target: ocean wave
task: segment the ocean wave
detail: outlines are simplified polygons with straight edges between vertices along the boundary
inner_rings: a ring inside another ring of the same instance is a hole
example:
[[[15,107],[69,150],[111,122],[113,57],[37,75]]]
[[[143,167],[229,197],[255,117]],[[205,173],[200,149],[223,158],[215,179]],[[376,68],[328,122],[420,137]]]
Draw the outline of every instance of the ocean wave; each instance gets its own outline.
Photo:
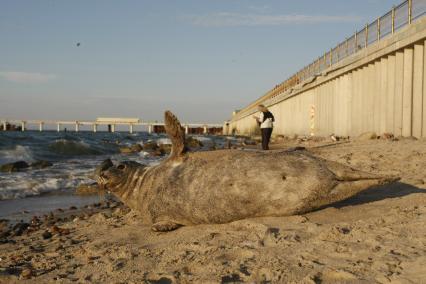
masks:
[[[31,163],[35,161],[36,160],[29,146],[25,146],[17,145],[14,148],[10,149],[4,149],[0,150],[0,164],[10,163],[12,162],[21,161],[25,161],[29,163]]]
[[[76,141],[64,139],[59,139],[49,145],[48,148],[53,153],[65,156],[70,156],[93,155],[98,155],[103,153],[99,150],[92,147],[88,144],[82,141]]]
[[[0,200],[23,198],[33,196],[37,196],[46,193],[53,192],[61,190],[69,190],[74,188],[80,183],[82,179],[74,179],[54,177],[33,178],[28,176],[15,176],[15,178],[4,179],[0,180]]]
[[[171,145],[172,143],[170,139],[171,138],[159,138],[161,139],[157,139],[156,142],[159,145]]]

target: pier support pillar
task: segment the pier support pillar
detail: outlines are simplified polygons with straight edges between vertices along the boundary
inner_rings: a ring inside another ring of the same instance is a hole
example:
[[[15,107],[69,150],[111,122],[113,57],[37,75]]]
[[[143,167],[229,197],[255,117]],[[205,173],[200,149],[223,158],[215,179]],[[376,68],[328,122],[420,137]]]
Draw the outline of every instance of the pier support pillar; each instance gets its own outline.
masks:
[[[57,123],[57,132],[60,132],[61,124],[59,123]]]
[[[111,132],[114,133],[115,131],[115,124],[112,124],[111,127]]]
[[[93,132],[96,133],[97,131],[97,124],[93,124]]]
[[[204,126],[204,134],[207,134],[208,133],[208,129],[207,126]]]
[[[77,121],[75,124],[75,132],[79,132],[79,124]]]
[[[129,124],[129,133],[132,134],[133,132],[133,124]]]
[[[7,122],[3,122],[3,131],[6,131],[7,129]]]
[[[39,125],[39,131],[42,132],[43,130],[43,128],[44,122],[40,122]]]
[[[149,125],[148,126],[148,133],[151,134],[153,130],[153,125],[151,124]]]
[[[189,127],[187,124],[185,127],[185,134],[189,134]]]
[[[21,131],[25,131],[26,129],[26,123],[27,122],[23,121],[21,123]]]

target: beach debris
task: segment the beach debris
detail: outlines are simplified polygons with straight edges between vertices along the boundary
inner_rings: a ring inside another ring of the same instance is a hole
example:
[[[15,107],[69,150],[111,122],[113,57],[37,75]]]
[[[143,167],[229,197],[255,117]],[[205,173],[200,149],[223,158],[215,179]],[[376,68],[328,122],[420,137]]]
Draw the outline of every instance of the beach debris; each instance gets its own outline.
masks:
[[[391,133],[383,133],[380,138],[386,140],[388,140],[397,141],[397,140],[393,134]]]
[[[29,168],[29,164],[27,162],[23,161],[18,161],[16,162],[4,164],[0,166],[0,172],[7,172],[11,173],[12,172],[16,172],[24,169]]]
[[[377,139],[377,134],[374,132],[365,132],[361,134],[356,138],[356,140],[361,141],[366,141],[370,140]]]

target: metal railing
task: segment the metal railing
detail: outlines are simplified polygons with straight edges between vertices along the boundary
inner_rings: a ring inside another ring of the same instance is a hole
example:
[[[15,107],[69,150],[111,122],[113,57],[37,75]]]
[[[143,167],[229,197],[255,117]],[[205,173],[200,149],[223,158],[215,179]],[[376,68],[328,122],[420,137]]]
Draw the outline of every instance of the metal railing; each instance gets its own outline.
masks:
[[[342,42],[308,65],[303,68],[288,79],[280,84],[276,85],[273,89],[269,91],[260,99],[246,108],[246,112],[257,104],[273,98],[297,85],[302,82],[316,75],[338,63],[344,59],[373,44],[388,36],[392,35],[397,31],[426,15],[426,0],[405,0],[404,2],[394,7],[387,13],[370,24],[366,24],[364,28]],[[243,115],[244,111],[238,115]]]

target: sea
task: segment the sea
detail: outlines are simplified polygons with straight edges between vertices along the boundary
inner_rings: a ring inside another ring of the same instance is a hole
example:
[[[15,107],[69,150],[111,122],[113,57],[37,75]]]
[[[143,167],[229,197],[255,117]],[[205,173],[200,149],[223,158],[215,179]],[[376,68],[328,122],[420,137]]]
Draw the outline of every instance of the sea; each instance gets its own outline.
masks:
[[[142,152],[130,154],[120,154],[120,147],[146,143],[154,141],[158,144],[170,144],[170,140],[163,134],[149,134],[145,132],[140,132],[131,134],[123,132],[110,133],[106,132],[61,132],[47,131],[43,132],[31,131],[22,132],[6,131],[0,133],[0,165],[20,161],[24,161],[30,164],[39,161],[48,161],[53,165],[42,169],[30,168],[17,172],[8,173],[0,172],[0,219],[18,220],[33,215],[42,214],[60,208],[67,208],[71,206],[83,206],[98,201],[102,196],[80,196],[75,194],[76,188],[81,184],[86,184],[95,182],[92,175],[95,168],[103,161],[109,158],[116,162],[130,160],[149,165],[159,164],[164,157],[156,157],[147,152]],[[223,147],[228,137],[196,135],[192,137],[201,141],[203,145],[202,150],[208,150],[214,146],[218,148]]]

